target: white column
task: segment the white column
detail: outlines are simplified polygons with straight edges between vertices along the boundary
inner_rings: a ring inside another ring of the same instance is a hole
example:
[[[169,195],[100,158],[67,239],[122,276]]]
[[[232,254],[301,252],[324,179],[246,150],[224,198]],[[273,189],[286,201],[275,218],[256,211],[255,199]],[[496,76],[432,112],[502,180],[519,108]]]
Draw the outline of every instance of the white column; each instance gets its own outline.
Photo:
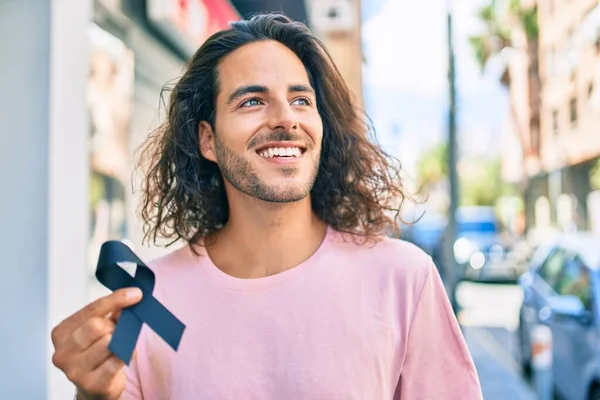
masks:
[[[0,326],[0,399],[72,399],[73,388],[51,363],[50,329],[59,321],[82,305],[86,289],[86,247],[88,232],[88,127],[85,102],[85,88],[88,72],[87,27],[92,11],[92,0],[0,0],[0,126],[0,259],[0,302],[2,313]]]
[[[86,102],[86,88],[89,72],[90,49],[88,31],[92,20],[93,0],[53,0],[51,12],[50,73],[49,165],[48,170],[49,191],[48,206],[48,340],[50,329],[85,304],[88,281],[87,249],[89,233],[89,138],[90,132]],[[50,356],[53,347],[48,341],[48,400],[59,400],[73,398],[73,387],[61,372],[51,365]]]
[[[49,77],[50,1],[0,1],[0,86],[2,93],[0,100],[0,210],[2,214],[0,226],[0,308],[2,312],[0,325],[0,399],[22,398],[44,399],[46,388],[46,367],[47,271],[47,186]]]

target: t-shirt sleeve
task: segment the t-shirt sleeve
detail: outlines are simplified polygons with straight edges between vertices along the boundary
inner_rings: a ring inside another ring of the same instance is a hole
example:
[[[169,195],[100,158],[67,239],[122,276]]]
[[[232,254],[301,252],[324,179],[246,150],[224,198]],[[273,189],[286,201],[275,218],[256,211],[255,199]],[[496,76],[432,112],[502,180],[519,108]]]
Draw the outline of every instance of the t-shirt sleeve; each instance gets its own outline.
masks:
[[[482,396],[478,376],[458,323],[456,319],[440,277],[434,264],[430,262],[428,274],[418,299],[409,331],[404,360],[396,393],[395,400],[435,400],[439,399],[454,400],[481,400]]]
[[[129,366],[124,366],[124,370],[126,377],[126,384],[125,389],[120,398],[120,400],[143,400],[143,396],[141,391],[140,384],[137,362],[135,358],[131,360]]]

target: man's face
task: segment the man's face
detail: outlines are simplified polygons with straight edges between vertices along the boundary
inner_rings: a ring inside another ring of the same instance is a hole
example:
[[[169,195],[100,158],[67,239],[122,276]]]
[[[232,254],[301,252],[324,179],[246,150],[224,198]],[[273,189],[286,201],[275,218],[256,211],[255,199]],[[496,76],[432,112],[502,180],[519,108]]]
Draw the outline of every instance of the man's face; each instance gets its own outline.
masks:
[[[225,57],[218,66],[219,90],[216,102],[216,118],[214,133],[206,121],[200,124],[201,150],[204,157],[218,164],[229,191],[233,188],[252,197],[269,202],[289,202],[301,200],[309,194],[317,175],[323,131],[322,121],[317,109],[316,98],[304,66],[300,60],[290,49],[275,41],[260,41],[243,46]]]

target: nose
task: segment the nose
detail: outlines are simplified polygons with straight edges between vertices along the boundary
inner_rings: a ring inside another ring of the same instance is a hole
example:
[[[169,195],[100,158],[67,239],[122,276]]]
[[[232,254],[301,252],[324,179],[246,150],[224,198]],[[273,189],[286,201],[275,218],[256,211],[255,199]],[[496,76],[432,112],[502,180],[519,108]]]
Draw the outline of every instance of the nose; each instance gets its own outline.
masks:
[[[293,108],[286,102],[271,106],[270,112],[268,118],[268,126],[270,130],[282,130],[288,132],[297,129],[299,124],[298,121],[297,116]]]

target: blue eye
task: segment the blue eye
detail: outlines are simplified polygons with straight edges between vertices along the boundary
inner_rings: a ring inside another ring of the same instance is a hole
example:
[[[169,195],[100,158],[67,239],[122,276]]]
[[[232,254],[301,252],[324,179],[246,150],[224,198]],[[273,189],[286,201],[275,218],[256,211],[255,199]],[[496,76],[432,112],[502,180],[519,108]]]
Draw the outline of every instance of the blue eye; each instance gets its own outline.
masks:
[[[298,105],[307,106],[311,105],[311,103],[309,99],[307,98],[297,98],[291,103],[294,105]],[[298,102],[301,102],[301,104],[298,104]]]
[[[260,100],[256,98],[253,98],[246,101],[241,104],[241,107],[252,107],[261,105],[261,101]]]

